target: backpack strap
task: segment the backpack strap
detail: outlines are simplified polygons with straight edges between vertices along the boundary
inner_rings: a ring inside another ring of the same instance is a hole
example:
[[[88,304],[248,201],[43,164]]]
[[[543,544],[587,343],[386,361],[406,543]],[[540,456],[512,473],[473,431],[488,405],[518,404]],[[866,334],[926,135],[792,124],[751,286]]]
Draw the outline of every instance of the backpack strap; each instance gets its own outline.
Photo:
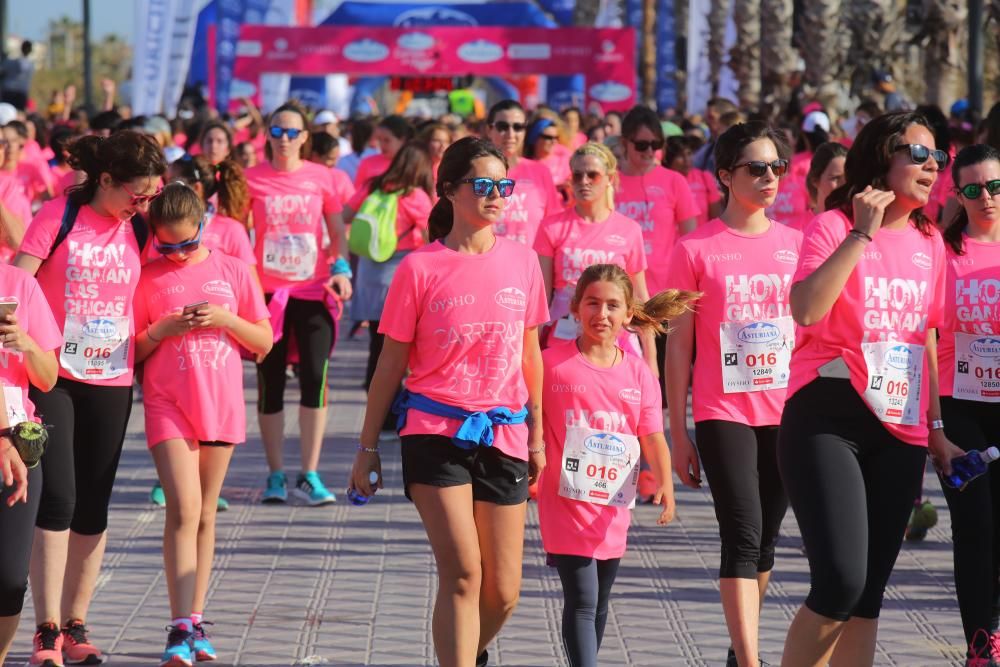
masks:
[[[135,214],[130,220],[140,253],[143,252],[148,241],[150,233],[149,225],[145,219],[139,214]]]
[[[66,238],[74,226],[79,211],[79,207],[70,201],[67,201],[63,214],[58,232],[52,245],[49,252],[49,258]]]

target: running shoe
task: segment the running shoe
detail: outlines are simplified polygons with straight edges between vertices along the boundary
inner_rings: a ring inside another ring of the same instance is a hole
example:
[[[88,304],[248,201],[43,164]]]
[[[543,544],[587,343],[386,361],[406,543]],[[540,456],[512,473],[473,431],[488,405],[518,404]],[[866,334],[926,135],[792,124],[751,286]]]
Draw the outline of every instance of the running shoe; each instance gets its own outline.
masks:
[[[736,655],[734,650],[731,646],[728,651],[726,663],[726,667],[738,667],[738,663]]]
[[[63,641],[63,654],[67,664],[76,665],[96,665],[104,662],[104,657],[101,651],[89,641],[87,629],[83,621],[76,619],[70,619],[62,629]]]
[[[488,663],[488,651],[484,650],[477,658],[476,663],[476,667],[487,667]]]
[[[229,510],[229,502],[221,496],[217,500],[217,512],[223,512]]]
[[[208,636],[204,629],[204,625],[213,625],[212,623],[203,621],[202,623],[194,625],[194,638],[193,647],[196,661],[200,662],[209,661],[213,661],[217,659],[217,655],[215,650],[208,638]]]
[[[969,645],[965,663],[965,667],[993,667],[989,654],[991,649],[993,638],[984,629],[978,629],[974,635]]]
[[[926,537],[928,530],[937,524],[938,518],[936,510],[930,501],[925,501],[919,505],[914,507],[906,530],[905,537],[907,541],[922,541]]]
[[[194,655],[192,649],[193,634],[185,628],[171,625],[166,627],[168,634],[166,645],[161,658],[161,667],[177,667],[181,666],[190,667],[194,662]]]
[[[63,635],[55,623],[45,623],[38,626],[33,639],[33,650],[28,664],[32,667],[63,667],[62,649],[63,645]]]
[[[261,499],[263,503],[270,504],[287,503],[287,479],[283,471],[271,472],[267,478],[266,487]]]
[[[156,482],[150,493],[150,502],[159,507],[165,507],[166,502],[164,493],[161,483]]]
[[[320,506],[336,502],[336,496],[326,488],[321,479],[316,471],[311,471],[299,475],[295,487],[292,492],[296,497],[311,506]]]
[[[990,663],[990,667],[1000,667],[1000,631],[994,631],[990,637],[989,649]]]

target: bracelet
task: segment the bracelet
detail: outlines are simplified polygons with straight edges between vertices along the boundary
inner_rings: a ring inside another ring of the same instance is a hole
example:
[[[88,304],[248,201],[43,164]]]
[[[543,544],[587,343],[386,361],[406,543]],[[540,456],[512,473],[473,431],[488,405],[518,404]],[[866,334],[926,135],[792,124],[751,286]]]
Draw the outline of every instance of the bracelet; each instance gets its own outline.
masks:
[[[330,276],[345,275],[349,278],[353,278],[353,273],[348,262],[342,257],[338,257],[336,261],[331,265],[330,272]]]
[[[528,453],[531,454],[535,454],[544,453],[546,448],[544,444],[543,444],[538,448],[534,449],[528,448]]]
[[[380,450],[377,446],[372,448],[368,448],[359,443],[357,446],[357,451],[361,452],[378,454]]]
[[[944,430],[944,424],[943,420],[939,419],[935,419],[930,421],[930,430]]]
[[[868,243],[872,242],[873,240],[872,236],[860,230],[852,228],[849,233],[851,235],[858,239]]]
[[[162,339],[157,338],[151,334],[151,330],[152,326],[148,327],[146,331],[147,337],[151,340],[156,343],[158,343],[162,342]]]

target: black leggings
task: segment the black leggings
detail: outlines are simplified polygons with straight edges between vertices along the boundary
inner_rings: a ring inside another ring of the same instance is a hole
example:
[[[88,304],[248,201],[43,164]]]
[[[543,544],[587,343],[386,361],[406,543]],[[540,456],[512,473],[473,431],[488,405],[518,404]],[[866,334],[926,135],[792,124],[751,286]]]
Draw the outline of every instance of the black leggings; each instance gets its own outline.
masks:
[[[273,414],[283,411],[289,339],[294,335],[299,355],[300,406],[310,408],[325,408],[327,400],[327,375],[330,352],[334,341],[335,326],[332,318],[323,302],[289,298],[286,308],[282,338],[257,367],[258,375],[258,413]],[[266,295],[269,302],[272,295]]]
[[[598,560],[586,557],[566,555],[551,555],[563,585],[564,605],[562,620],[562,633],[564,648],[571,667],[597,667],[597,656],[603,637],[607,620],[609,596],[621,559]]]
[[[878,618],[886,585],[897,557],[914,500],[920,491],[927,455],[926,447],[910,445],[894,437],[874,415],[846,379],[817,378],[786,400],[779,437],[778,458],[781,475],[801,531],[809,562],[811,588],[805,604],[813,612],[841,622],[854,617]]]
[[[713,498],[721,541],[720,578],[756,579],[756,575],[773,570],[775,547],[788,504],[778,469],[776,457],[778,426],[753,427],[738,423],[719,420],[707,420],[695,424],[696,444]]]
[[[994,462],[986,474],[972,481],[961,492],[942,483],[951,516],[956,591],[966,640],[970,643],[978,628],[991,633],[997,630],[1000,613],[1000,528],[996,525],[1000,518],[1000,470]],[[1000,443],[1000,405],[942,397],[941,406],[946,436],[964,450],[982,449]]]
[[[367,392],[370,387],[384,343],[385,336],[378,332],[379,321],[369,321],[369,353],[366,370],[365,382],[364,387]],[[382,431],[396,431],[397,416],[390,411],[386,416],[383,422]],[[396,391],[397,395],[402,388],[401,384]]]
[[[43,485],[36,525],[44,530],[59,531],[70,529],[80,535],[99,535],[106,530],[110,500],[132,406],[132,386],[100,386],[59,378],[55,387],[47,394],[31,388],[28,393],[42,421],[51,426],[47,451],[42,459]]]
[[[21,613],[27,588],[29,567],[35,522],[42,490],[42,468],[38,466],[28,471],[28,496],[26,504],[19,502],[13,507],[8,507],[7,500],[14,487],[4,487],[0,495],[0,617],[15,616]]]

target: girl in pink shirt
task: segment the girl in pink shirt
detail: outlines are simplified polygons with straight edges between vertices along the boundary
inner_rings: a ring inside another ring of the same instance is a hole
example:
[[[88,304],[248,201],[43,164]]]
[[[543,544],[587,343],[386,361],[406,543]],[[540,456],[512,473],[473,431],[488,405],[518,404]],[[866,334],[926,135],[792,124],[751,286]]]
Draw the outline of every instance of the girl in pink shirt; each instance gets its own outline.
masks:
[[[384,117],[374,129],[373,138],[379,149],[379,153],[362,159],[358,167],[354,182],[356,188],[360,189],[366,186],[371,179],[384,173],[389,167],[397,152],[409,141],[414,137],[415,132],[413,126],[403,117],[396,115]]]
[[[266,354],[272,345],[272,333],[262,292],[247,263],[202,245],[205,211],[201,197],[184,183],[171,183],[151,205],[149,218],[160,257],[145,266],[136,294],[136,359],[144,362],[143,389],[147,441],[166,497],[166,518],[164,526],[164,562],[172,621],[162,664],[190,665],[193,658],[213,660],[216,656],[201,624],[214,554],[215,520],[217,501],[235,444],[245,441],[246,429],[240,344],[254,354]]]
[[[873,665],[881,601],[921,482],[928,452],[940,471],[949,473],[951,459],[964,453],[945,436],[940,418],[935,328],[943,321],[946,262],[943,243],[932,222],[920,214],[940,170],[947,165],[947,154],[934,148],[934,137],[922,115],[898,111],[875,118],[862,129],[846,155],[846,183],[827,198],[828,210],[809,223],[790,295],[792,315],[799,326],[778,445],[780,473],[800,527],[810,566],[810,594],[789,628],[782,665]]]
[[[70,189],[67,200],[54,200],[43,205],[29,227],[13,264],[35,275],[63,333],[58,384],[49,394],[31,394],[38,411],[53,425],[48,452],[41,463],[44,481],[34,544],[32,580],[37,628],[35,654],[61,650],[70,663],[101,660],[101,651],[88,641],[85,621],[104,550],[111,493],[132,404],[134,357],[133,300],[147,228],[132,216],[145,212],[160,190],[166,167],[159,145],[150,138],[132,131],[120,131],[109,137],[83,136],[70,149],[70,166],[86,172],[86,181]],[[69,607],[60,606],[60,599],[74,601]],[[86,429],[72,427],[86,422]]]
[[[386,339],[369,392],[365,419],[350,485],[368,497],[375,491],[368,475],[381,472],[377,437],[407,369],[406,390],[394,401],[401,428],[404,488],[419,512],[436,556],[440,584],[432,623],[437,662],[444,667],[487,665],[486,648],[514,610],[519,592],[528,483],[535,481],[545,464],[541,417],[542,370],[537,327],[548,319],[543,282],[535,253],[522,245],[494,235],[492,229],[515,185],[508,177],[505,156],[489,142],[469,136],[452,145],[443,156],[437,186],[439,199],[430,216],[430,243],[402,259],[389,291],[380,328]]]
[[[644,302],[636,300],[628,274],[615,264],[594,264],[582,272],[570,305],[583,331],[572,343],[551,347],[544,352],[543,426],[548,458],[554,463],[543,473],[538,496],[539,526],[545,551],[558,570],[563,587],[562,637],[569,664],[581,667],[595,667],[607,617],[610,591],[626,546],[626,538],[637,489],[640,455],[651,465],[656,484],[653,503],[664,506],[657,523],[664,526],[674,518],[674,504],[670,457],[663,431],[662,405],[656,380],[642,361],[620,348],[616,342],[625,327],[663,329],[662,323],[683,313],[696,294],[671,290]]]
[[[675,470],[683,484],[697,489],[701,484],[700,466],[704,465],[713,497],[721,541],[720,592],[732,646],[729,663],[758,665],[758,617],[774,563],[774,551],[787,503],[778,472],[776,456],[777,434],[789,376],[789,361],[795,345],[795,330],[788,304],[788,290],[801,247],[801,233],[766,217],[765,210],[776,198],[780,178],[786,173],[788,149],[780,134],[761,122],[736,124],[724,132],[714,144],[716,174],[725,194],[726,208],[721,216],[680,239],[670,259],[670,285],[704,294],[695,311],[675,319],[667,344],[666,377]],[[686,421],[688,388],[691,386],[697,453],[688,435]]]
[[[708,172],[694,167],[692,159],[691,138],[684,136],[675,136],[667,139],[664,153],[663,166],[679,173],[685,177],[690,188],[692,196],[698,208],[697,223],[700,226],[719,216],[723,209],[721,194],[714,175]]]
[[[944,232],[947,254],[945,318],[939,330],[938,355],[942,418],[947,436],[965,450],[980,450],[1000,442],[1000,262],[1000,150],[981,143],[962,149],[957,155],[952,171],[962,205],[961,211]],[[1000,527],[1000,471],[992,467],[986,474],[974,480],[960,491],[942,483],[951,514],[956,590],[970,659],[983,656],[1000,665],[1000,633],[995,626],[993,611],[1000,602],[1000,588],[996,576],[1000,555],[997,538]]]
[[[844,167],[846,159],[847,149],[844,145],[838,142],[828,142],[819,146],[813,155],[806,179],[806,186],[809,194],[810,206],[813,217],[822,213],[826,210],[825,202],[830,194],[844,184]]]

